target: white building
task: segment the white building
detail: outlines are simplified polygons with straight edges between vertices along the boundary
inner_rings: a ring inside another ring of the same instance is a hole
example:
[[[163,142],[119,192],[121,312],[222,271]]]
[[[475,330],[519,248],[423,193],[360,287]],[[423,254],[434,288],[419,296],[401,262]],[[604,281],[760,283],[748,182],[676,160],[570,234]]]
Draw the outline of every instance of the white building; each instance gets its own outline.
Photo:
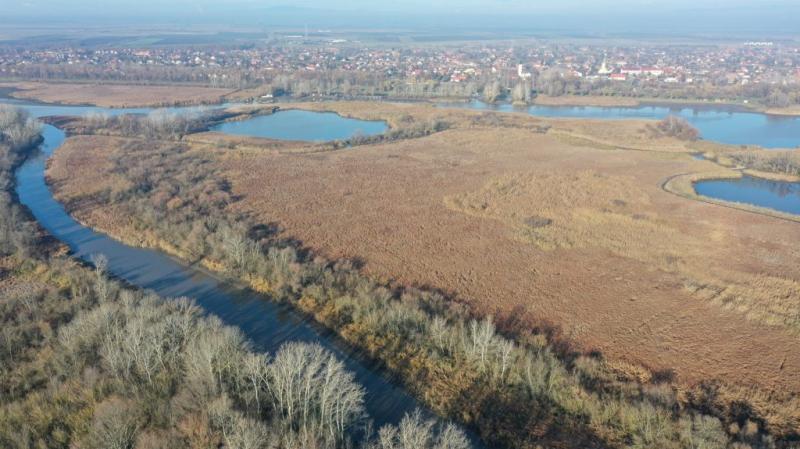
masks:
[[[529,72],[525,71],[524,65],[522,64],[518,64],[518,73],[517,71],[518,76],[522,79],[530,79],[533,75]]]

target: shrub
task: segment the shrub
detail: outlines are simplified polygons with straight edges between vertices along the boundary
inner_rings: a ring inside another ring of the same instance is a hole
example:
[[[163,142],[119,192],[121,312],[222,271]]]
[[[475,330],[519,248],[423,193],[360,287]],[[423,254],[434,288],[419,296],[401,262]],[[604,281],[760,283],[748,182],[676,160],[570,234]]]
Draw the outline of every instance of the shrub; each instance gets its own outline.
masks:
[[[700,135],[699,131],[683,118],[671,115],[670,115],[657,123],[654,128],[650,128],[656,136],[670,137],[685,141],[695,141],[699,139]]]

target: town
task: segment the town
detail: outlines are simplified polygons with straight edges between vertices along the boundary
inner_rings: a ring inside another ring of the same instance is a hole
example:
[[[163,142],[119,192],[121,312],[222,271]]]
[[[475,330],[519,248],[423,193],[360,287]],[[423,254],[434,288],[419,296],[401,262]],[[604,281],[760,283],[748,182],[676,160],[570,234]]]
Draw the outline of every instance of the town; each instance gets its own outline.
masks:
[[[87,79],[137,81],[143,71],[159,73],[155,77],[168,77],[162,81],[203,83],[208,85],[240,88],[272,82],[277,76],[290,74],[312,78],[331,73],[346,73],[414,83],[426,82],[480,84],[496,78],[509,85],[529,80],[532,88],[553,78],[597,86],[618,83],[613,89],[624,90],[621,85],[667,89],[671,86],[746,86],[750,85],[787,86],[800,84],[800,45],[767,42],[709,45],[589,45],[553,42],[494,43],[456,46],[366,46],[342,39],[313,40],[290,36],[269,45],[249,45],[244,48],[217,46],[126,48],[22,48],[0,45],[0,77],[7,79]]]

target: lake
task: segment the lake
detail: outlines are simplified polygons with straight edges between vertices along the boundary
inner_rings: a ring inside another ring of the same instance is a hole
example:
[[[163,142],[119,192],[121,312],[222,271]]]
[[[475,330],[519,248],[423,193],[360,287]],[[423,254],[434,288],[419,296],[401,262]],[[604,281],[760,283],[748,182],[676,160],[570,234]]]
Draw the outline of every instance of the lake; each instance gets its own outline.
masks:
[[[370,136],[384,133],[389,128],[385,121],[369,121],[347,118],[332,112],[317,112],[301,110],[285,110],[268,115],[262,115],[244,120],[227,122],[211,127],[211,131],[242,136],[258,137],[282,140],[293,140],[318,142],[349,139],[355,136]]]
[[[492,105],[476,100],[466,103],[439,103],[443,107],[449,107],[506,112],[526,112],[532,115],[542,117],[567,118],[602,119],[618,120],[623,119],[662,119],[670,115],[683,117],[700,131],[703,139],[723,143],[737,145],[757,145],[767,148],[797,148],[800,144],[800,117],[783,117],[754,112],[734,106],[694,105],[644,105],[637,107],[587,107],[565,106],[534,106],[518,108],[510,104]]]

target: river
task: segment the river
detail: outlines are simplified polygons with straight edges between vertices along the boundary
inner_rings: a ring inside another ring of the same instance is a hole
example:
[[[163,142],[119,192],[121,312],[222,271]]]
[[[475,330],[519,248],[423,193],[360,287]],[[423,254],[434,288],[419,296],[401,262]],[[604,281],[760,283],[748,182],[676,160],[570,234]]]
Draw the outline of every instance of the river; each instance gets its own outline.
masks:
[[[355,375],[357,380],[366,390],[365,407],[375,424],[398,423],[407,414],[421,405],[397,383],[388,379],[377,369],[351,354],[346,346],[333,335],[294,311],[291,307],[267,300],[261,295],[230,285],[203,269],[185,264],[158,251],[131,247],[86,227],[74,220],[53,196],[45,180],[45,162],[66,138],[64,132],[47,124],[43,130],[44,141],[39,154],[25,162],[16,172],[17,185],[16,189],[20,202],[29,208],[39,223],[51,234],[69,246],[74,257],[87,261],[95,254],[104,254],[108,259],[108,271],[115,276],[143,289],[151,290],[164,297],[191,297],[208,313],[216,315],[227,324],[239,328],[254,345],[256,350],[274,352],[283,343],[291,341],[316,342],[338,355]],[[128,112],[144,113],[147,109],[109,110],[93,107],[48,106],[16,103],[38,117],[54,115],[79,115],[94,112],[117,114]]]

